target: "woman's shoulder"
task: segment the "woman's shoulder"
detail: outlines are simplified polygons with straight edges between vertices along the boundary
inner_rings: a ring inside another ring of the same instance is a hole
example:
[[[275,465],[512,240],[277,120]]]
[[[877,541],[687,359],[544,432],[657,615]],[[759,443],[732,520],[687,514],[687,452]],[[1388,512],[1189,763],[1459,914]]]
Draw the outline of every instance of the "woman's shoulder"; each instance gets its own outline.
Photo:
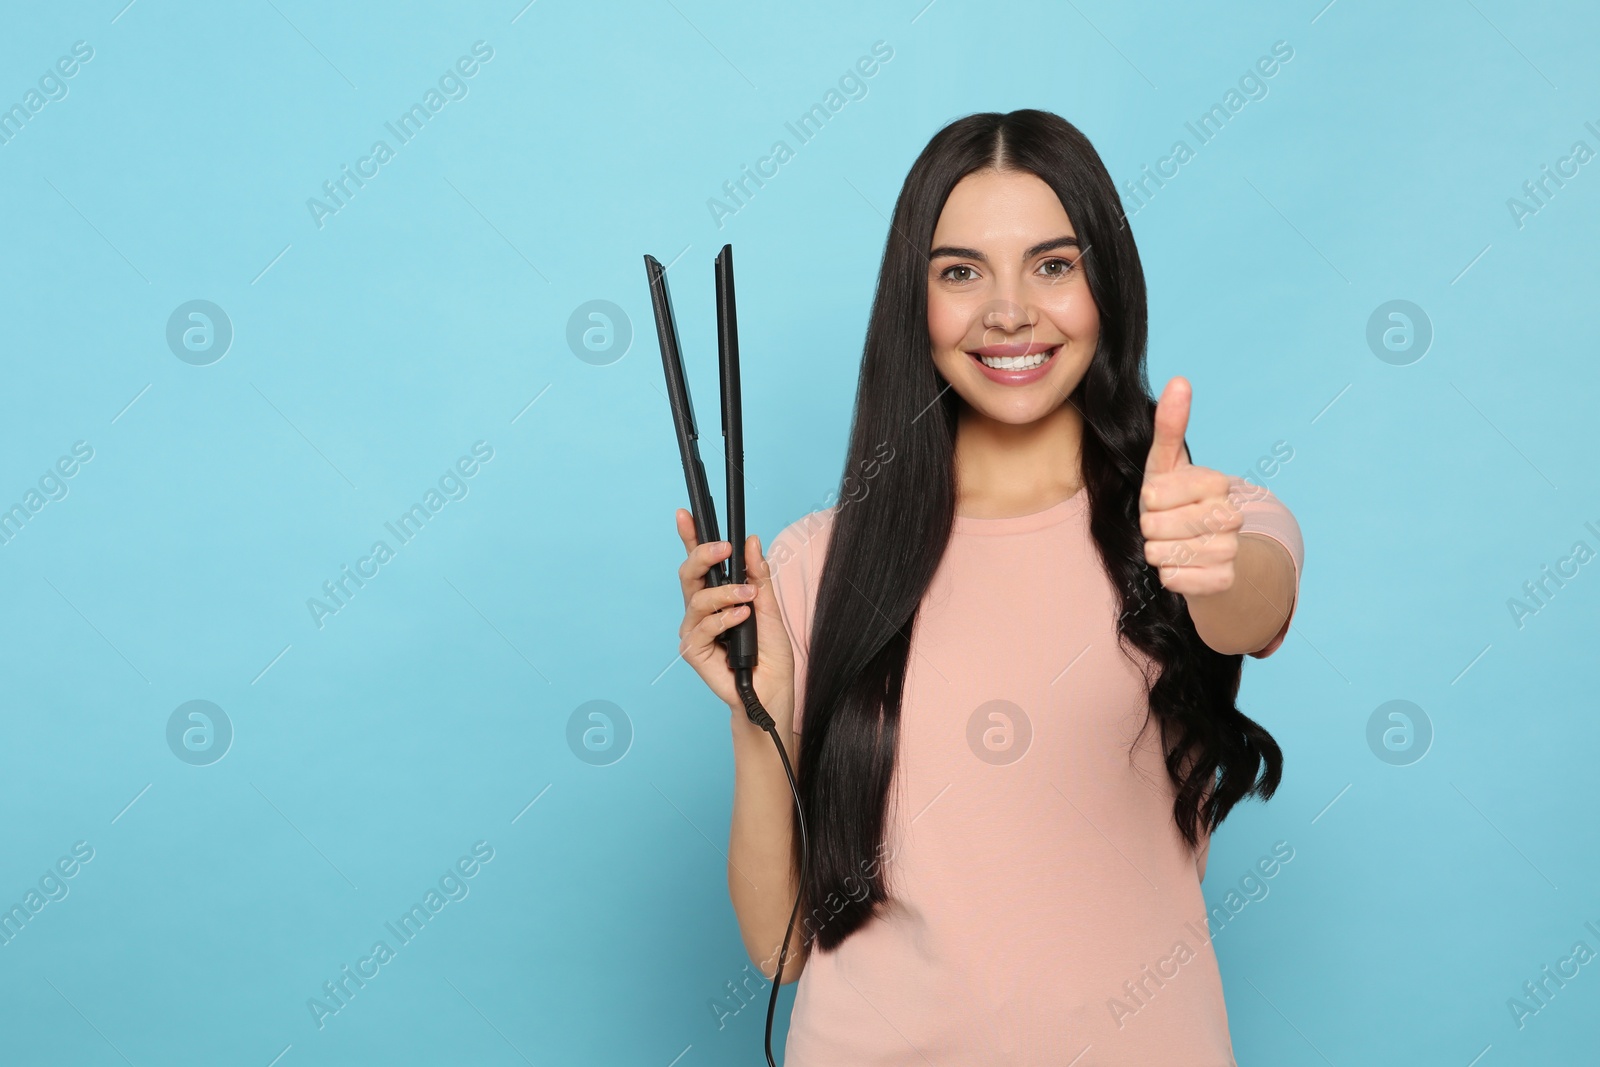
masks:
[[[839,506],[835,505],[808,512],[785,527],[765,547],[765,553],[780,599],[796,602],[809,601],[814,597]]]
[[[830,537],[839,506],[835,505],[806,513],[784,528],[771,540],[766,556],[775,571],[788,562],[798,559],[819,561]]]
[[[777,604],[796,656],[797,678],[797,698],[803,693],[804,663],[809,653],[810,628],[823,561],[837,510],[835,506],[809,512],[782,529],[765,548],[765,557],[770,568]]]

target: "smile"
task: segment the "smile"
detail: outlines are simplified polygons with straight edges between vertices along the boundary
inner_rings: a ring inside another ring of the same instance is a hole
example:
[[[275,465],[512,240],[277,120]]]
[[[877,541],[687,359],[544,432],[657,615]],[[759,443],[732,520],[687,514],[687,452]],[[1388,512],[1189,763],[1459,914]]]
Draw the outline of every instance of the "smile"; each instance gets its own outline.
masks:
[[[987,367],[1003,370],[1023,370],[1041,366],[1056,354],[1060,346],[1056,345],[1040,352],[1022,355],[1007,355],[995,356],[971,353],[977,359]]]
[[[1043,378],[1063,344],[1048,344],[1035,342],[986,346],[967,353],[978,365],[985,377],[998,384],[1016,386],[1029,384]]]

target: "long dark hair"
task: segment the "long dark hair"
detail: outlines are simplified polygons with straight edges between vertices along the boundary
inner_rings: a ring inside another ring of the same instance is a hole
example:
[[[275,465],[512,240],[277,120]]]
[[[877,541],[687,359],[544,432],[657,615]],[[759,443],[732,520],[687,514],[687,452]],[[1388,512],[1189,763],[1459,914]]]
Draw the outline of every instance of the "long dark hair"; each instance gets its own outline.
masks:
[[[1161,728],[1168,772],[1176,788],[1173,816],[1185,840],[1197,846],[1201,826],[1213,830],[1243,796],[1271,797],[1281,779],[1282,753],[1268,732],[1235,707],[1243,656],[1218,654],[1199,638],[1182,597],[1163,588],[1144,554],[1137,507],[1155,410],[1146,375],[1146,289],[1138,252],[1112,181],[1089,139],[1067,121],[1047,111],[969,114],[939,130],[912,165],[894,209],[866,336],[845,471],[865,470],[888,441],[895,461],[880,466],[868,492],[836,512],[818,590],[811,632],[800,751],[800,784],[811,849],[803,894],[810,908],[828,901],[828,919],[807,936],[824,951],[834,949],[891,898],[881,857],[910,639],[920,602],[947,547],[956,501],[954,455],[959,400],[933,364],[927,318],[927,275],[932,236],[948,195],[964,176],[987,167],[1031,172],[1054,189],[1086,251],[1081,258],[1100,321],[1097,349],[1082,381],[1068,399],[1083,414],[1082,467],[1092,537],[1120,599],[1119,638],[1150,657],[1149,705]]]

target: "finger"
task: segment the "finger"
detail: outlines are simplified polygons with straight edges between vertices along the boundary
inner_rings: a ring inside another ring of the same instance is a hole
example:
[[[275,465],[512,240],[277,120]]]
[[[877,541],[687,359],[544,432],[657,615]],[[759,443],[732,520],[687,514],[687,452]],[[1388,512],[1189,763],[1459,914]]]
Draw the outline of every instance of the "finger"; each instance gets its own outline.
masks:
[[[760,539],[752,535],[748,542],[750,546],[747,556],[747,582],[755,586],[757,591],[752,603],[756,615],[758,632],[764,642],[770,643],[776,635],[787,635],[787,623],[783,620],[775,585],[774,568],[770,559],[764,556]]]
[[[744,540],[744,580],[764,591],[770,589],[773,584],[773,566],[762,550],[762,539],[753,533]]]
[[[692,516],[688,510],[680,507],[675,510],[675,526],[688,554],[699,543],[694,530]]]
[[[692,555],[697,548],[706,547],[725,546],[726,542],[717,541],[707,542],[705,546],[700,545],[694,523],[693,515],[688,509],[678,508],[675,514],[676,528],[687,554]]]
[[[1198,485],[1186,487],[1169,480],[1147,486],[1143,492],[1150,505],[1140,516],[1140,533],[1147,539],[1174,539],[1208,535],[1221,531],[1236,530],[1242,525],[1243,515],[1226,497],[1215,492],[1213,479],[1203,478]],[[1172,477],[1181,481],[1184,471],[1179,471]],[[1190,467],[1197,474],[1206,468]]]
[[[1145,469],[1147,475],[1167,473],[1187,463],[1183,455],[1183,442],[1188,420],[1192,390],[1187,380],[1180,376],[1169,380],[1157,404],[1154,419],[1153,437]]]
[[[685,613],[679,631],[680,639],[699,631],[707,619],[713,618],[733,606],[749,603],[754,594],[742,595],[738,584],[729,583],[718,586],[707,585],[701,582],[699,588],[685,594]],[[753,583],[747,583],[753,588]]]
[[[710,647],[718,635],[744,619],[750,610],[748,605],[742,604],[721,611],[712,613],[706,616],[692,629],[690,638],[694,646],[702,649]]]
[[[721,586],[708,586],[698,591],[691,596],[686,617],[692,618],[697,622],[700,615],[712,613],[722,610],[733,604],[747,603],[754,599],[756,593],[744,594],[740,592],[741,586],[732,583]],[[754,583],[746,583],[754,590]]]
[[[686,661],[693,663],[706,663],[715,652],[715,639],[723,628],[721,623],[726,612],[715,612],[710,614],[696,615],[694,623],[685,627],[680,633],[679,651]]]
[[[679,508],[676,515],[677,530],[687,552],[685,561],[679,566],[679,575],[686,602],[689,596],[705,585],[705,577],[711,566],[725,558],[729,551],[728,542],[717,541],[700,544],[694,531],[692,514],[686,509]]]
[[[1143,553],[1148,563],[1159,568],[1166,574],[1169,568],[1192,569],[1203,569],[1230,562],[1237,557],[1238,548],[1237,535],[1229,533],[1206,538],[1146,541]]]
[[[726,557],[729,552],[727,542],[711,542],[701,545],[697,545],[678,569],[681,584],[686,601],[694,593],[707,585],[707,574],[711,567]]]
[[[1230,562],[1215,567],[1201,568],[1175,568],[1162,570],[1162,584],[1168,591],[1186,596],[1209,595],[1227,591],[1233,587],[1236,577],[1234,565]]]
[[[680,579],[684,585],[686,598],[690,591],[689,587],[693,577],[694,555],[699,543],[694,527],[692,515],[687,509],[679,508],[675,510],[675,526],[686,553],[686,561],[679,567]]]
[[[751,533],[746,540],[746,574],[752,580],[756,580],[763,584],[770,582],[771,576],[769,564],[763,552],[759,536]]]

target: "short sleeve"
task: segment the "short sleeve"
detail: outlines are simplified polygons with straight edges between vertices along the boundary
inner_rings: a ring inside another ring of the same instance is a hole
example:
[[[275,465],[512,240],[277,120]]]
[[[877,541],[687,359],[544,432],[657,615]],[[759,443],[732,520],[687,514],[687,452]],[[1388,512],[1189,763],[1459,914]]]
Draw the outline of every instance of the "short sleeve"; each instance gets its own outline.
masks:
[[[1254,484],[1239,477],[1231,477],[1230,499],[1241,512],[1242,524],[1238,533],[1250,532],[1267,536],[1281,544],[1290,555],[1294,569],[1293,581],[1294,591],[1288,615],[1279,631],[1267,645],[1249,655],[1260,659],[1268,656],[1281,645],[1286,636],[1298,605],[1300,581],[1304,555],[1303,540],[1297,520],[1280,499],[1264,486]]]
[[[793,652],[795,672],[795,689],[794,732],[800,732],[803,717],[806,673],[809,660],[809,639],[824,546],[831,528],[832,509],[810,513],[785,528],[772,539],[767,551],[767,559],[771,568],[774,594]]]

